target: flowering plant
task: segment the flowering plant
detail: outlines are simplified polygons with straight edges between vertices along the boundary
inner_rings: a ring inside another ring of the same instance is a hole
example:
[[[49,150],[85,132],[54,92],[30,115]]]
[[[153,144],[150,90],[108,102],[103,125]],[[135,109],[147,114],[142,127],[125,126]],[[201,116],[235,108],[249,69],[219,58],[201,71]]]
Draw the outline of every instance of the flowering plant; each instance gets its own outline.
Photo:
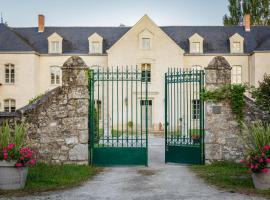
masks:
[[[0,130],[0,162],[1,160],[10,161],[14,161],[16,162],[15,166],[18,167],[30,166],[35,164],[34,153],[30,148],[26,146],[26,139],[25,135],[26,131],[24,123],[20,124],[15,123],[14,132],[12,132],[7,122],[2,125],[2,126]]]
[[[15,166],[18,167],[31,166],[35,164],[36,162],[34,158],[34,153],[29,147],[25,147],[23,146],[20,148],[16,148],[16,146],[12,143],[11,143],[6,146],[8,147],[3,147],[1,151],[0,152],[0,160],[12,161],[16,161],[16,162]]]
[[[268,171],[267,164],[270,163],[270,145],[265,145],[263,148],[255,152],[249,153],[251,154],[247,157],[246,164],[247,162],[247,167],[249,168],[251,172],[256,173],[267,173]]]

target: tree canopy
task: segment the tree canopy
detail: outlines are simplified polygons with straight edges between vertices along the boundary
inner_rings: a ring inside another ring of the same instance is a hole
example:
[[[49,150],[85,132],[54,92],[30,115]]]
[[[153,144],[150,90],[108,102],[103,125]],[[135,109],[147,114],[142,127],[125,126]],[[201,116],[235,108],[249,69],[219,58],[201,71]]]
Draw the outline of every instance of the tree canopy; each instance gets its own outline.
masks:
[[[241,25],[245,14],[250,14],[251,25],[270,25],[270,0],[229,0],[228,11],[229,9],[229,15],[226,14],[223,18],[223,21],[224,25]]]

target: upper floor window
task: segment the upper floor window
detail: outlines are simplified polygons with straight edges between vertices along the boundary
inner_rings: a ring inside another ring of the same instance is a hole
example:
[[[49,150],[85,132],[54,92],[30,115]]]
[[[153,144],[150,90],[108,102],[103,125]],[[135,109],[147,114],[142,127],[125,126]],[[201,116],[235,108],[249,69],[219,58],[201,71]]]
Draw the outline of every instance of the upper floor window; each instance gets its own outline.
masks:
[[[55,32],[56,33],[51,34],[47,39],[48,39],[48,53],[58,54],[62,53],[62,45],[63,39],[60,35]]]
[[[16,83],[15,82],[15,68],[14,64],[6,64],[5,67],[5,83],[12,84]]]
[[[242,82],[242,66],[236,65],[237,66],[232,66],[231,75],[231,82],[237,84],[243,83]]]
[[[150,38],[142,38],[142,48],[145,49],[150,49]]]
[[[236,33],[229,38],[230,42],[230,52],[233,53],[243,53],[244,51],[244,38],[240,35],[237,33]]]
[[[100,53],[101,47],[100,42],[94,41],[92,42],[91,43],[91,49],[90,53]]]
[[[103,39],[98,33],[94,33],[88,37],[89,45],[89,53],[92,54],[102,54],[103,52]]]
[[[200,53],[200,42],[192,42],[191,45],[191,53]]]
[[[51,84],[54,85],[59,85],[60,83],[61,71],[60,67],[54,66],[52,67],[51,68]]]
[[[142,82],[147,82],[145,81],[150,82],[151,82],[151,65],[149,63],[145,63],[141,65],[141,69],[142,75],[141,73],[142,78]]]
[[[52,41],[51,44],[51,53],[59,53],[60,51],[60,42],[58,41]]]
[[[236,53],[240,53],[241,51],[241,43],[239,42],[233,42],[233,52]]]
[[[7,112],[15,112],[16,108],[16,101],[13,99],[5,99],[4,102],[4,111]]]

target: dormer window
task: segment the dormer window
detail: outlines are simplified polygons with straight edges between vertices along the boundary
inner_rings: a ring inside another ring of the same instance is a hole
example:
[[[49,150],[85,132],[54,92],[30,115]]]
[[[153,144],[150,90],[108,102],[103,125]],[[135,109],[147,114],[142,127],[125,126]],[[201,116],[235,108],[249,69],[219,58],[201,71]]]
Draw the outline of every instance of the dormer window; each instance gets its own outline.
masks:
[[[100,47],[100,42],[94,41],[92,42],[91,43],[91,48],[90,46],[91,50],[90,52],[93,53],[100,53],[101,51],[100,52],[101,45]]]
[[[241,49],[240,42],[233,42],[233,52],[236,53],[240,53],[241,51]]]
[[[92,54],[102,54],[103,50],[102,48],[103,46],[103,39],[99,34],[95,33],[91,35],[91,37],[90,35],[88,39],[89,43],[89,53]]]
[[[200,43],[198,42],[192,42],[191,45],[191,52],[194,53],[200,53]]]
[[[48,37],[48,53],[57,54],[61,54],[62,52],[62,44],[63,38],[59,35],[60,34],[54,33]]]
[[[233,53],[243,53],[244,51],[244,38],[240,35],[237,33],[235,34],[232,36],[231,36],[229,40],[230,40],[230,52]]]
[[[150,49],[150,38],[142,38],[142,48],[145,49]]]
[[[60,51],[60,42],[58,41],[52,41],[51,44],[51,53],[59,53]]]
[[[198,34],[197,33],[193,34],[189,39],[190,47],[190,53],[203,53],[203,38]]]

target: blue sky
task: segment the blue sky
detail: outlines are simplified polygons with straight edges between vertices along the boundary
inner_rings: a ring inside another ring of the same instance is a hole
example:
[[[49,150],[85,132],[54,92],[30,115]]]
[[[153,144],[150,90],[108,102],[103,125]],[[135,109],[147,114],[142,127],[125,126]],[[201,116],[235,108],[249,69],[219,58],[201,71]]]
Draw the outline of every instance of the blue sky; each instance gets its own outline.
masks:
[[[158,25],[222,25],[222,17],[227,11],[228,0],[0,0],[0,10],[3,14],[4,18],[10,26],[37,26],[37,14],[44,14],[46,18],[46,26],[117,26],[121,23],[130,26],[134,25],[144,14],[148,14]]]

